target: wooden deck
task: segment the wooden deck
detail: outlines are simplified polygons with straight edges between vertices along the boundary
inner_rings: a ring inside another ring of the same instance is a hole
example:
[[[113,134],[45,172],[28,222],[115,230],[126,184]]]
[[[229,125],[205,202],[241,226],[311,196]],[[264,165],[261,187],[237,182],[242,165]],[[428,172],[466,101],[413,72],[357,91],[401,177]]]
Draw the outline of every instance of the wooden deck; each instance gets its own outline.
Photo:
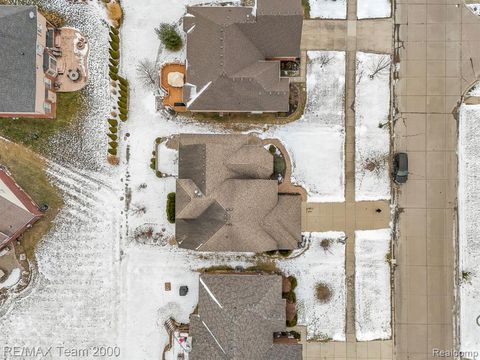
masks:
[[[179,72],[185,75],[186,71],[185,65],[176,63],[169,63],[171,64],[166,64],[162,67],[160,76],[161,78],[161,87],[166,91],[166,95],[163,99],[163,106],[168,107],[172,109],[177,112],[185,112],[187,111],[185,106],[175,106],[175,103],[183,103],[183,88],[173,87],[167,83],[168,74],[172,72]]]
[[[87,85],[88,75],[87,61],[89,49],[89,45],[85,37],[77,30],[73,28],[65,27],[60,29],[60,33],[56,35],[55,43],[59,45],[62,55],[57,58],[57,67],[59,74],[55,81],[61,85],[57,92],[67,92],[78,91]],[[73,80],[68,77],[69,70],[72,71],[78,71],[80,75],[78,80]],[[82,41],[84,42],[82,46]]]

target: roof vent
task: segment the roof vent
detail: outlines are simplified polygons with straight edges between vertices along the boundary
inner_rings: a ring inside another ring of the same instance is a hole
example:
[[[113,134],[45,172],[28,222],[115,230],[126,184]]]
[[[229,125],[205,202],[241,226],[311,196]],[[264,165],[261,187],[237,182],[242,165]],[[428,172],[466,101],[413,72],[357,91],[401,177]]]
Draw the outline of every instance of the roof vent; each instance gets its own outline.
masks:
[[[29,17],[30,19],[34,19],[35,17],[35,13],[32,11],[29,12]]]

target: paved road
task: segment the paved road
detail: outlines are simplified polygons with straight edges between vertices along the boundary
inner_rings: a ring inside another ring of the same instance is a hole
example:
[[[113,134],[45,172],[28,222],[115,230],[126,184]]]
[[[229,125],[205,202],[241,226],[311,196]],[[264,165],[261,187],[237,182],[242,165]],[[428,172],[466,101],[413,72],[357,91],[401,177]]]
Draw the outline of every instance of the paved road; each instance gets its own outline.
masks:
[[[432,359],[432,348],[450,349],[455,345],[454,326],[455,227],[457,166],[456,152],[457,124],[455,118],[457,104],[460,100],[462,92],[476,79],[480,69],[480,21],[462,5],[460,0],[397,0],[395,16],[396,30],[396,58],[400,63],[398,74],[399,80],[395,88],[397,115],[395,125],[395,147],[397,151],[407,151],[410,163],[410,180],[398,189],[399,223],[400,236],[396,242],[395,253],[398,265],[395,277],[396,326],[395,347],[397,359]]]

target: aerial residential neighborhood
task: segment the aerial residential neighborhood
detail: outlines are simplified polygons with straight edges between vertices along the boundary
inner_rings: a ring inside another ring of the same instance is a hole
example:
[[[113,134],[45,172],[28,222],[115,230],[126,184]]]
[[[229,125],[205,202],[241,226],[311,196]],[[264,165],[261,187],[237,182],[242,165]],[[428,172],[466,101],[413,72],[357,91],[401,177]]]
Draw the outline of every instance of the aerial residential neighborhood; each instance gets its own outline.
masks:
[[[480,187],[480,3],[475,0],[37,0],[0,0],[0,359],[250,360],[419,359],[480,359],[480,243],[479,239]]]

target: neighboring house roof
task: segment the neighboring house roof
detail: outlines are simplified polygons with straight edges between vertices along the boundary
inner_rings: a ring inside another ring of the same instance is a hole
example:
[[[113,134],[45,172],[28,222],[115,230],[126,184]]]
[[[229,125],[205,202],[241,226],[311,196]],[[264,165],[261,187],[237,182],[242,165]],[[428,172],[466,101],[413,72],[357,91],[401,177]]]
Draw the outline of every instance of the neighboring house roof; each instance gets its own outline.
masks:
[[[300,0],[257,0],[257,7],[240,7],[196,6],[187,7],[187,14],[184,18],[184,29],[187,34],[187,83],[184,89],[184,98],[190,111],[289,111],[289,79],[280,77],[280,61],[265,61],[274,58],[300,57],[300,45],[303,17],[303,10]]]
[[[278,275],[244,274],[211,274],[200,275],[198,314],[190,315],[190,325],[189,334],[192,338],[192,347],[189,356],[191,360],[218,360],[222,359],[237,360],[302,360],[302,344],[287,344],[273,343],[274,333],[286,331],[286,301],[281,297],[282,291],[282,277]]]
[[[176,239],[180,247],[204,251],[236,251],[263,252],[272,250],[297,248],[301,237],[301,196],[293,194],[278,194],[278,180],[270,180],[273,173],[273,156],[263,147],[260,139],[250,135],[203,135],[181,134],[179,138],[179,175],[176,187]]]
[[[0,7],[0,112],[10,113],[25,112],[35,112],[36,83],[36,70],[37,22],[37,8],[34,6],[9,6],[5,5]]]
[[[13,239],[17,238],[26,229],[28,225],[39,219],[42,215],[38,208],[28,195],[18,186],[8,172],[0,166],[0,248]]]

